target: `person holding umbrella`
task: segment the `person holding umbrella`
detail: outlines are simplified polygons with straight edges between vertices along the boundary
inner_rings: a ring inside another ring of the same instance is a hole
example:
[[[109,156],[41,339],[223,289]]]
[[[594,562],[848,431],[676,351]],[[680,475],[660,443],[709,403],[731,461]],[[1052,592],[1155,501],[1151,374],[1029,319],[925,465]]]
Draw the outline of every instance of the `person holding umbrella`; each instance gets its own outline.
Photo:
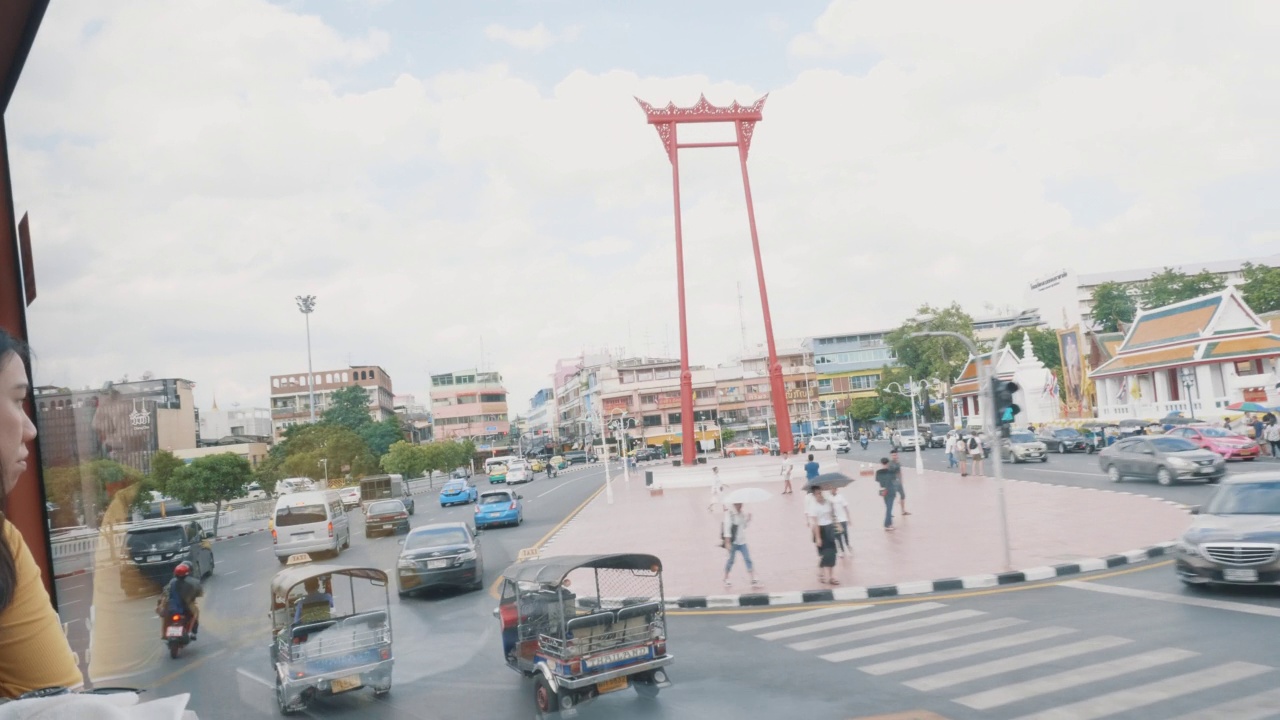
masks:
[[[751,514],[743,511],[744,502],[764,499],[768,497],[768,493],[756,488],[744,488],[731,494],[727,500],[732,508],[726,511],[722,525],[722,534],[724,545],[729,552],[725,567],[723,582],[725,587],[731,587],[730,573],[737,554],[741,553],[749,575],[752,588],[762,586],[755,574],[745,537],[745,532],[752,518]]]

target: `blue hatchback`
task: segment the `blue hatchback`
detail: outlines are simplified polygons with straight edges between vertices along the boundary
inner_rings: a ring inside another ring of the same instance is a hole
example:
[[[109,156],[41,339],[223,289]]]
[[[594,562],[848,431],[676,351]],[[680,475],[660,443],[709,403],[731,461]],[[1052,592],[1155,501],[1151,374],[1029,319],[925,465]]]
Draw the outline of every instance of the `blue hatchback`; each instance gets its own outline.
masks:
[[[521,502],[522,496],[510,490],[488,491],[480,495],[475,508],[474,522],[476,529],[498,525],[519,525],[523,520],[523,507]]]
[[[457,504],[466,504],[477,501],[478,492],[474,485],[463,481],[455,481],[448,483],[442,487],[439,497],[441,507]]]

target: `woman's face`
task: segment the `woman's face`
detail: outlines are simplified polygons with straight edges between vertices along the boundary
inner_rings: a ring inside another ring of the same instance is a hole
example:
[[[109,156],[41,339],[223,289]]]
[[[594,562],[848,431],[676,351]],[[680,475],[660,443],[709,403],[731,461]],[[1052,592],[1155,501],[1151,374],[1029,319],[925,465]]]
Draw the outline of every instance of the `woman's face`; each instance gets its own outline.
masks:
[[[13,352],[0,359],[0,392],[4,393],[0,407],[0,460],[4,465],[0,470],[4,485],[4,492],[8,494],[26,469],[28,452],[27,443],[36,437],[36,428],[25,411],[24,402],[29,390],[24,360]]]

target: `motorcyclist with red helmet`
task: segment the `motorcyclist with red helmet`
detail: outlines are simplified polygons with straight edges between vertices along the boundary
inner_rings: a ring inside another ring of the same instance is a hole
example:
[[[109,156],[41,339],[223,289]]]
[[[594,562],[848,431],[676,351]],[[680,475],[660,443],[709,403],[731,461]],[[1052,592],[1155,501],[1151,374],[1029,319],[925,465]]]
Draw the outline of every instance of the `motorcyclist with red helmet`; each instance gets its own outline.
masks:
[[[166,585],[162,593],[158,607],[162,620],[162,634],[164,630],[164,618],[171,614],[183,614],[188,617],[190,640],[195,642],[199,624],[199,613],[198,600],[204,595],[200,581],[192,575],[193,565],[188,561],[183,561],[174,568],[174,576]]]

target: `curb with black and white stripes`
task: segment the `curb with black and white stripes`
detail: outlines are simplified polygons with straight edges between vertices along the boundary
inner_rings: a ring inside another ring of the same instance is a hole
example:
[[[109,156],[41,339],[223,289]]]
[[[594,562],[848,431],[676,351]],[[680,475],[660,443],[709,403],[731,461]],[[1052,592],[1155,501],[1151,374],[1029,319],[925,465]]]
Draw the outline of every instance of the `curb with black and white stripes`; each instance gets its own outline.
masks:
[[[689,596],[665,599],[667,610],[793,605],[896,597],[1005,586],[1020,583],[1047,580],[1136,564],[1166,555],[1175,542],[1167,542],[1140,549],[1099,558],[1082,559],[1075,562],[993,574],[986,574],[866,587],[838,587],[830,589],[775,593],[751,593],[736,595]]]

